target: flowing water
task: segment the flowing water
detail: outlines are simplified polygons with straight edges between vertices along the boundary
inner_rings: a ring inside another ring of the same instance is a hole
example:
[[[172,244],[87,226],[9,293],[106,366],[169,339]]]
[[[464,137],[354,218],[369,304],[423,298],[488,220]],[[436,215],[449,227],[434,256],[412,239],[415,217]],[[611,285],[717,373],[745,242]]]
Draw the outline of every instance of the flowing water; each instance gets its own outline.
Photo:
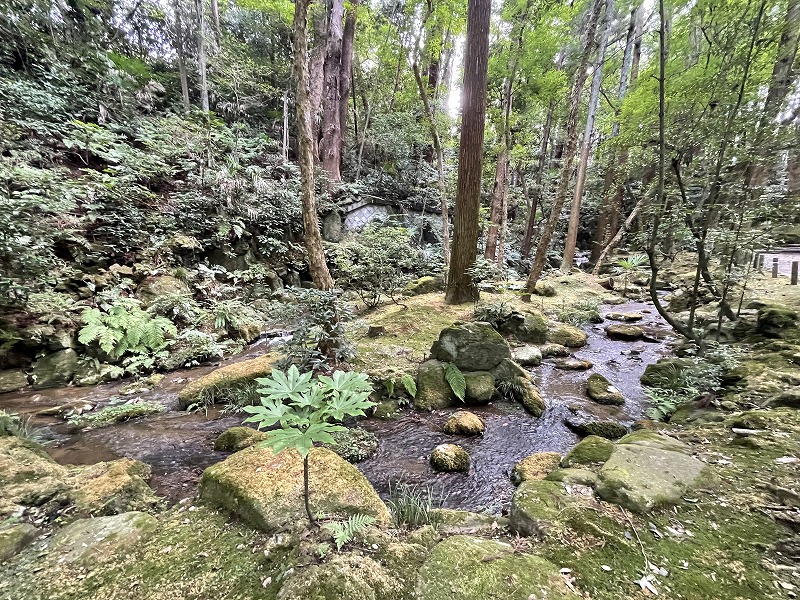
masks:
[[[499,511],[508,506],[513,489],[508,476],[515,462],[533,453],[544,451],[567,452],[580,440],[563,422],[576,412],[593,414],[596,419],[613,420],[628,425],[642,417],[647,402],[638,381],[646,365],[669,353],[669,329],[649,304],[630,302],[602,312],[646,312],[640,324],[654,341],[622,342],[609,340],[602,329],[607,323],[587,326],[588,344],[573,355],[595,363],[590,372],[560,371],[548,360],[531,370],[548,406],[542,419],[531,418],[519,405],[500,402],[469,408],[486,422],[486,433],[472,438],[442,434],[442,424],[455,409],[428,414],[406,411],[396,420],[365,419],[359,425],[377,434],[380,444],[375,456],[357,465],[384,497],[392,484],[399,481],[431,487],[446,507]],[[154,390],[136,395],[143,400],[162,403],[168,410],[162,413],[98,429],[77,432],[60,418],[35,416],[43,409],[81,400],[101,407],[119,398],[121,384],[106,384],[90,388],[71,387],[0,395],[0,408],[33,416],[33,424],[50,426],[55,441],[47,450],[61,464],[88,464],[125,457],[141,460],[153,468],[152,486],[172,502],[195,494],[202,469],[225,458],[226,454],[212,450],[214,439],[227,428],[241,424],[242,416],[224,416],[216,406],[205,413],[175,412],[178,391],[189,381],[212,371],[214,365],[170,373]],[[469,473],[439,474],[432,470],[427,460],[433,447],[446,441],[461,444],[472,456]],[[585,398],[585,382],[591,372],[602,373],[624,394],[627,403],[620,407],[599,406]],[[260,342],[224,364],[258,356],[269,350],[269,343]]]

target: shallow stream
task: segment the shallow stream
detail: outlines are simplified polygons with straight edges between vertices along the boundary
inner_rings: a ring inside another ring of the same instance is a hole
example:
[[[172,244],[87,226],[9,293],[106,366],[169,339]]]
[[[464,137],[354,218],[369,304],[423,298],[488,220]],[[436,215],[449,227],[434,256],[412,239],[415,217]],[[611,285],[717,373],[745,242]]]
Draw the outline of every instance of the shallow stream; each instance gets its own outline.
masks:
[[[392,484],[399,481],[430,486],[446,507],[499,511],[508,506],[513,489],[508,476],[515,462],[532,453],[544,451],[568,452],[580,439],[563,422],[576,411],[593,414],[597,419],[612,420],[628,425],[642,417],[647,403],[638,380],[647,365],[669,354],[669,329],[650,304],[630,302],[601,309],[601,315],[610,312],[641,312],[645,316],[639,323],[654,341],[625,342],[609,340],[602,329],[612,321],[585,327],[589,337],[587,346],[574,352],[575,357],[591,360],[595,367],[587,372],[557,370],[549,359],[531,370],[548,407],[542,419],[531,418],[520,405],[500,402],[470,409],[486,421],[486,434],[472,438],[446,435],[441,430],[445,419],[455,409],[428,414],[405,410],[397,420],[384,421],[372,418],[361,421],[359,425],[375,433],[381,443],[375,456],[357,465],[384,497]],[[154,390],[137,395],[143,400],[163,403],[169,411],[106,427],[77,433],[59,417],[33,417],[32,424],[50,426],[56,440],[47,449],[61,464],[88,464],[124,457],[142,460],[153,468],[152,487],[173,502],[195,494],[201,470],[227,456],[213,450],[214,439],[227,428],[241,424],[242,416],[224,416],[216,406],[205,413],[176,412],[177,394],[185,383],[212,371],[214,365],[172,372]],[[120,395],[120,382],[88,388],[71,387],[0,395],[0,408],[31,416],[43,409],[80,400],[103,406]],[[435,474],[427,460],[433,447],[444,442],[457,442],[471,454],[471,470],[465,474]],[[585,397],[585,381],[593,371],[605,375],[624,395],[627,403],[620,407],[599,406]],[[252,358],[269,351],[269,344],[261,341],[227,363]]]

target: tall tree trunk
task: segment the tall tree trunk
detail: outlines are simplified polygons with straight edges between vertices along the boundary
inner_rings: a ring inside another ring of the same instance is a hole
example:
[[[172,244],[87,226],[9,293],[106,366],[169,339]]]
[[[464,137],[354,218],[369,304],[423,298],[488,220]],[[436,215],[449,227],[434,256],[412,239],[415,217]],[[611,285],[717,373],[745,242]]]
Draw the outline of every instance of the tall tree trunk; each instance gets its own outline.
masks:
[[[310,104],[312,131],[313,154],[315,162],[319,159],[319,146],[324,80],[324,66],[326,54],[327,24],[328,13],[325,4],[319,4],[315,3],[311,9],[314,35],[309,64]]]
[[[618,212],[618,207],[621,203],[623,192],[623,182],[617,181],[628,158],[628,148],[621,148],[618,153],[613,149],[606,170],[604,181],[603,196],[590,257],[590,262],[596,265],[599,257],[609,237],[608,228],[612,221],[612,212]],[[615,138],[619,133],[620,126],[619,115],[622,102],[627,92],[629,85],[633,85],[638,75],[638,61],[636,48],[641,48],[642,6],[635,6],[631,11],[617,95],[618,104],[615,110],[615,117],[612,127],[611,139]],[[634,59],[636,63],[634,70]]]
[[[309,0],[296,0],[293,24],[294,34],[293,63],[296,86],[296,111],[298,146],[298,156],[301,178],[301,196],[305,245],[308,256],[309,269],[314,283],[319,289],[328,290],[333,289],[333,281],[326,264],[319,227],[314,191],[314,166],[311,119],[311,106],[308,76],[308,60],[307,17]]]
[[[521,254],[523,259],[527,259],[530,254],[533,236],[536,228],[536,214],[542,192],[541,188],[544,173],[547,169],[548,161],[548,147],[555,108],[555,102],[551,101],[549,105],[547,114],[543,130],[539,156],[536,173],[534,177],[533,194],[531,205],[528,215],[521,247]]]
[[[491,202],[490,223],[487,235],[487,239],[484,257],[488,260],[492,261],[496,260],[497,249],[502,218],[502,211],[505,197],[507,193],[508,159],[507,145],[505,139],[505,134],[501,134],[501,147],[496,160],[496,166],[493,190]]]
[[[284,164],[288,164],[289,152],[289,95],[288,91],[284,91],[283,96],[283,120],[282,143],[282,156]]]
[[[341,158],[342,136],[340,117],[341,71],[343,40],[344,0],[332,0],[329,18],[324,71],[322,134],[320,146],[320,158],[322,166],[328,176],[329,189],[334,189],[341,181]]]
[[[173,9],[175,13],[176,37],[176,49],[183,107],[186,112],[190,109],[190,103],[188,79],[188,75],[186,63],[186,54],[184,33],[182,15],[182,9],[179,0],[173,0]]]
[[[198,67],[200,83],[201,108],[204,113],[208,113],[210,109],[207,79],[207,71],[206,40],[205,9],[204,0],[196,0],[196,6],[198,17],[198,29],[197,33],[198,55]]]
[[[478,227],[481,193],[481,183],[487,90],[489,37],[491,0],[469,0],[468,7],[462,102],[462,118],[457,189],[454,222],[453,248],[445,300],[449,304],[458,304],[478,300],[478,290],[468,272],[475,262],[477,253]]]
[[[595,43],[595,37],[600,13],[604,3],[604,0],[594,0],[587,24],[585,43],[581,58],[575,76],[575,80],[568,100],[570,108],[566,124],[566,145],[558,188],[552,205],[550,214],[540,237],[533,263],[526,285],[526,291],[532,293],[539,278],[544,268],[547,256],[547,250],[560,217],[562,208],[568,192],[574,158],[578,140],[578,119],[583,88],[588,77],[587,68]]]
[[[348,100],[350,96],[352,86],[354,45],[358,8],[358,0],[352,0],[348,8],[345,21],[342,46],[342,55],[340,69],[340,101],[339,110],[340,144],[339,153],[340,161],[344,153],[347,134],[348,110]],[[354,126],[357,127],[357,121],[354,119]]]
[[[597,56],[595,62],[588,108],[577,173],[577,177],[569,217],[564,250],[562,257],[561,271],[569,272],[573,266],[580,220],[580,212],[591,151],[592,141],[603,71],[603,65],[609,33],[613,22],[614,12],[614,0],[607,0],[605,19],[598,47]]]
[[[220,17],[218,0],[210,0],[210,4],[212,16],[214,27],[214,34],[216,38],[218,45],[221,37],[221,32]]]

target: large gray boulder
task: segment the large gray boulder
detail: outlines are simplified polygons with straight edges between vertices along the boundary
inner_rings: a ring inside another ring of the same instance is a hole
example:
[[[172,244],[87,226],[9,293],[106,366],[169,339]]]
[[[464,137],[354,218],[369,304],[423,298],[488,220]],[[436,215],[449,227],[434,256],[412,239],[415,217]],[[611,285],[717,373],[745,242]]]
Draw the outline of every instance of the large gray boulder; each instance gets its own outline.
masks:
[[[458,322],[441,332],[438,340],[432,345],[431,354],[435,359],[446,363],[453,362],[461,371],[486,371],[491,370],[499,364],[502,360],[511,356],[511,352],[507,342],[490,324],[485,322],[463,323]]]
[[[95,563],[113,559],[127,553],[150,537],[159,528],[159,522],[154,516],[141,512],[128,512],[117,515],[79,520],[59,532],[49,547],[51,556],[57,556],[58,563],[77,563],[88,567]]]
[[[657,507],[678,503],[686,491],[697,485],[701,478],[705,465],[690,455],[688,446],[674,439],[649,431],[637,431],[622,438],[614,447],[610,457],[600,469],[596,492],[602,499],[612,502],[638,513],[646,513]]]

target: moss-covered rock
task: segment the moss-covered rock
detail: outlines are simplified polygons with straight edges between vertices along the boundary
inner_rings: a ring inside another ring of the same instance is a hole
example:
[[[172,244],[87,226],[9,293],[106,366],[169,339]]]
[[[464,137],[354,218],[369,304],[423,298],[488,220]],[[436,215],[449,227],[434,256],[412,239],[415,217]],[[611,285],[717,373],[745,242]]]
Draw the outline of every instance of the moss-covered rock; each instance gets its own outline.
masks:
[[[373,600],[394,597],[400,584],[382,565],[371,558],[358,554],[336,554],[324,563],[297,570],[285,581],[277,595],[277,600],[298,600],[302,599],[317,600]]]
[[[400,416],[401,406],[400,400],[394,399],[385,399],[377,402],[373,412],[373,416],[378,419],[387,420],[395,419]]]
[[[443,290],[444,286],[443,277],[424,276],[407,284],[403,291],[403,296],[415,296]]]
[[[356,463],[365,460],[375,454],[380,443],[374,433],[358,427],[354,427],[340,432],[336,432],[331,436],[335,439],[333,444],[324,444],[323,446],[335,452],[350,463]]]
[[[513,334],[518,340],[524,343],[540,344],[545,343],[549,326],[547,319],[540,311],[533,309],[527,309],[523,315],[522,321],[514,325],[509,332]]]
[[[580,485],[592,487],[596,484],[598,478],[597,474],[587,469],[573,468],[556,469],[550,473],[544,478],[549,481],[556,481],[561,482],[566,485]]]
[[[559,453],[553,452],[540,452],[524,458],[516,463],[513,468],[510,477],[513,484],[518,485],[526,481],[539,480],[545,479],[548,474],[559,466],[562,457]]]
[[[629,312],[625,313],[619,312],[611,312],[607,314],[606,313],[605,318],[611,320],[625,322],[635,322],[639,321],[643,319],[643,315],[638,312]]]
[[[466,450],[455,444],[441,444],[433,449],[430,459],[430,463],[434,470],[442,472],[465,472],[469,470],[470,464],[470,457]]]
[[[544,358],[553,357],[565,357],[570,355],[570,350],[565,346],[558,344],[549,343],[544,345],[540,346],[541,353]]]
[[[614,440],[625,436],[628,432],[628,428],[622,424],[612,421],[600,421],[584,419],[577,417],[567,417],[564,422],[571,430],[582,436],[599,436],[610,440]]]
[[[537,281],[534,288],[534,293],[539,296],[548,297],[554,297],[558,294],[554,285],[548,282],[544,281]]]
[[[595,373],[589,376],[586,386],[586,392],[589,398],[601,404],[612,405],[624,405],[625,399],[619,390],[615,387],[601,374]]]
[[[592,495],[590,490],[586,490],[586,494],[569,494],[561,482],[542,480],[530,480],[522,483],[514,492],[509,517],[509,527],[511,531],[524,536],[536,536],[540,537],[544,535],[566,505],[585,500]]]
[[[563,467],[571,467],[577,465],[591,465],[603,463],[609,459],[614,449],[614,444],[610,441],[602,437],[590,435],[582,440],[563,458],[561,463]]]
[[[551,600],[578,599],[578,595],[569,590],[555,565],[538,556],[516,553],[511,545],[503,542],[468,536],[452,536],[438,544],[420,570],[415,592],[415,599],[423,600],[529,600],[533,597]]]
[[[626,435],[618,440],[617,444],[630,444],[656,448],[664,450],[689,454],[691,453],[691,448],[681,441],[674,438],[646,428],[641,428]]]
[[[609,339],[624,341],[634,341],[640,339],[644,336],[644,331],[641,327],[633,325],[614,324],[606,327],[605,332]]]
[[[87,566],[100,562],[113,560],[126,553],[148,539],[158,527],[158,519],[148,514],[134,511],[116,515],[76,521],[58,533],[48,547],[50,553],[57,556],[57,563],[76,563]]]
[[[190,291],[187,284],[183,281],[173,276],[167,275],[149,276],[141,283],[137,290],[137,294],[145,304],[151,303],[160,296],[167,295],[189,295]]]
[[[781,393],[774,397],[769,403],[771,407],[786,407],[800,409],[800,390],[796,389],[792,389]]]
[[[20,370],[2,370],[0,373],[0,393],[6,393],[20,390],[28,385],[28,379],[26,374]]]
[[[45,356],[36,361],[31,372],[31,380],[35,389],[41,389],[59,387],[66,385],[71,381],[78,367],[78,355],[73,349],[64,349]]]
[[[451,535],[461,533],[470,533],[474,534],[484,532],[490,534],[496,532],[498,528],[507,526],[508,522],[506,518],[491,514],[486,514],[454,509],[437,508],[428,511],[431,522],[435,523],[437,531],[441,534]]]
[[[214,443],[214,450],[225,452],[237,452],[261,442],[265,439],[266,433],[249,427],[237,426],[228,429],[218,436]]]
[[[136,460],[124,458],[109,462],[103,462],[81,468],[69,482],[73,489],[68,494],[78,514],[94,515],[111,515],[124,512],[151,510],[160,504],[161,500],[147,484],[151,474],[151,466]]]
[[[541,350],[535,346],[528,345],[517,348],[513,351],[513,360],[522,366],[538,366],[541,364],[543,356]]]
[[[656,507],[677,503],[685,492],[696,484],[700,478],[705,465],[693,457],[681,452],[666,450],[644,439],[629,443],[623,443],[624,438],[614,448],[611,456],[601,468],[596,489],[599,496],[607,501],[612,502],[639,513],[646,513]]]
[[[431,347],[431,355],[438,360],[446,363],[453,362],[461,371],[488,371],[497,366],[502,360],[511,356],[510,349],[507,342],[490,324],[481,322],[472,323],[457,323],[445,329],[440,333],[439,338]]]
[[[588,337],[584,331],[576,327],[567,324],[555,323],[549,330],[546,338],[548,342],[561,345],[570,348],[582,347],[586,345]]]
[[[528,413],[537,418],[541,417],[544,413],[546,408],[545,402],[538,389],[534,386],[532,382],[527,380],[520,381],[521,387],[521,393],[518,399]]]
[[[18,523],[0,527],[0,563],[3,563],[19,553],[34,541],[38,535],[38,529],[33,525],[26,523]]]
[[[510,359],[504,359],[492,372],[497,382],[523,380],[532,381],[532,374],[517,363]]]
[[[794,333],[798,326],[798,313],[795,311],[786,307],[773,305],[759,308],[757,315],[757,323],[756,328],[759,333],[768,337],[779,338],[789,337]]]
[[[489,402],[494,394],[495,390],[495,379],[493,374],[488,371],[475,371],[463,373],[466,386],[465,395],[465,399],[467,403],[477,404]]]
[[[451,415],[444,424],[443,431],[448,434],[455,435],[477,435],[482,434],[485,430],[485,424],[482,419],[473,413],[468,411],[457,411]]]
[[[446,364],[437,360],[428,360],[420,365],[417,374],[417,393],[414,399],[414,404],[417,409],[431,411],[451,406],[458,401],[445,377]]]
[[[555,368],[562,370],[583,371],[591,369],[594,365],[591,361],[584,359],[580,359],[573,357],[554,358],[554,364]]]
[[[131,420],[136,418],[160,413],[164,410],[164,406],[158,403],[152,402],[143,402],[135,400],[126,403],[108,406],[96,412],[85,412],[77,416],[70,419],[71,424],[76,427],[82,428],[87,427],[96,428],[103,427]]]
[[[54,462],[41,446],[14,436],[1,436],[0,441],[0,518],[13,513],[18,505],[29,506],[39,506],[57,497],[63,497],[68,488],[65,482],[68,472],[66,468]]]
[[[210,504],[224,508],[236,514],[250,525],[265,531],[291,530],[303,526],[307,521],[303,504],[303,460],[295,450],[286,450],[274,455],[271,449],[251,447],[231,455],[225,460],[206,469],[201,479],[200,496]],[[377,525],[386,526],[391,519],[388,509],[367,480],[357,469],[333,452],[323,448],[313,448],[309,456],[309,500],[313,513],[334,516],[346,516],[359,513],[375,516]]]
[[[690,363],[688,360],[679,358],[669,358],[660,360],[656,363],[647,365],[643,374],[640,379],[642,385],[650,387],[668,387],[670,379],[672,379],[674,374],[679,374],[684,370],[690,367]]]
[[[199,401],[202,397],[217,388],[234,386],[249,382],[261,377],[265,377],[270,375],[278,358],[276,354],[270,353],[263,356],[235,363],[221,367],[187,384],[179,393],[179,406],[182,410]]]

